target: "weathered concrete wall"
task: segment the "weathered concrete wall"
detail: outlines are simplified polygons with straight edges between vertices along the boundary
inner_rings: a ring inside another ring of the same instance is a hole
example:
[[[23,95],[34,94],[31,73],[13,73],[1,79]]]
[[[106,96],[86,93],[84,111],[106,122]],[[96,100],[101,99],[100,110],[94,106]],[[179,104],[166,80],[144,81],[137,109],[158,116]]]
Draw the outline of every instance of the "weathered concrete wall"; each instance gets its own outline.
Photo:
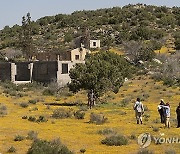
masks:
[[[72,81],[71,80],[69,76],[69,72],[71,68],[73,68],[76,63],[85,63],[85,61],[81,60],[76,60],[72,61],[46,61],[26,62],[6,63],[0,63],[0,80],[3,81],[7,80],[11,81],[16,84],[27,83],[34,81],[45,83],[49,83],[53,81],[57,81],[57,82],[60,86],[64,86],[68,83]],[[74,55],[78,53],[75,52]],[[83,55],[84,55],[85,58],[85,52]]]
[[[36,61],[38,62],[34,62],[32,76],[32,80],[39,82],[48,83],[52,81],[57,79],[57,75],[58,67],[57,61]]]
[[[0,65],[0,79],[1,81],[5,81],[6,80],[11,81],[11,63],[5,62],[1,62]]]
[[[15,81],[30,81],[31,78],[30,73],[31,69],[30,66],[30,62],[17,62],[15,63],[16,67],[16,72]]]
[[[71,77],[70,79],[69,72],[72,67],[73,68],[76,63],[86,63],[83,61],[73,61],[75,62],[69,61],[58,61],[58,68],[57,77],[57,81],[60,87],[61,86],[65,86],[66,84],[71,82]],[[64,64],[68,64],[68,73],[64,74],[63,75],[62,66]]]
[[[90,51],[90,50],[83,48],[78,48],[71,51],[71,61],[75,62],[80,61],[84,61],[85,59],[86,54],[91,52]],[[79,56],[79,59],[76,59],[76,56]]]

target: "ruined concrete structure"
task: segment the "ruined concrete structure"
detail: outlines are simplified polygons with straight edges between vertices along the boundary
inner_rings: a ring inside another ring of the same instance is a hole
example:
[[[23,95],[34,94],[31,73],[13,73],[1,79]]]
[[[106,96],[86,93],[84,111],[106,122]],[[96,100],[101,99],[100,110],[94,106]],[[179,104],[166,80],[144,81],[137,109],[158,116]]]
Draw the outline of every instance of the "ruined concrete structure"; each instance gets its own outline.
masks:
[[[69,56],[65,57],[65,58],[61,55],[57,55],[57,60],[51,61],[42,61],[22,62],[14,62],[16,63],[4,62],[0,63],[0,80],[3,81],[7,80],[11,81],[16,84],[24,83],[28,83],[34,81],[40,82],[47,83],[54,81],[55,81],[61,86],[63,86],[70,82],[71,80],[69,76],[69,72],[72,67],[77,63],[84,63],[85,61],[85,57],[87,53],[91,53],[89,52],[91,51],[84,48],[78,48],[69,52]]]
[[[90,40],[90,48],[100,48],[100,40]]]

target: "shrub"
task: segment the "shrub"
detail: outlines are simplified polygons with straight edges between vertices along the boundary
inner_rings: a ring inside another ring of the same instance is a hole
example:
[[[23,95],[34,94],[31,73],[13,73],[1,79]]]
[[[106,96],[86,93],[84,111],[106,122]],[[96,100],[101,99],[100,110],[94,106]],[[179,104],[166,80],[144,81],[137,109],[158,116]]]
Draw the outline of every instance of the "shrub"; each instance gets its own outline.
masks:
[[[35,100],[29,100],[28,102],[31,104],[36,104],[38,102],[35,98]]]
[[[39,118],[35,121],[38,122],[47,122],[49,120],[47,119],[43,116],[39,116]]]
[[[20,103],[19,105],[24,108],[27,108],[28,106],[28,104],[23,102],[24,103]]]
[[[153,131],[156,132],[160,131],[159,130],[159,128],[157,127],[153,127]]]
[[[171,149],[167,149],[166,151],[165,149],[165,154],[176,154],[175,150]]]
[[[72,154],[72,152],[64,145],[59,141],[61,140],[55,140],[50,142],[45,140],[37,139],[35,140],[34,141],[31,146],[28,150],[27,154]]]
[[[14,141],[21,141],[25,139],[25,137],[20,135],[16,135],[14,139]]]
[[[143,95],[144,100],[145,99],[149,98],[149,94],[145,93]]]
[[[135,134],[131,134],[129,138],[132,140],[135,140],[136,139],[136,135]]]
[[[80,151],[81,153],[85,153],[86,151],[86,149],[80,149]]]
[[[121,108],[122,107],[126,107],[129,103],[131,100],[130,98],[124,98],[120,103]]]
[[[29,110],[30,111],[37,111],[38,109],[39,108],[35,107]]]
[[[34,116],[30,116],[28,119],[29,121],[34,122],[36,121],[36,118]]]
[[[91,113],[90,116],[90,123],[102,124],[106,122],[108,120],[103,114],[99,114]]]
[[[29,117],[25,116],[22,116],[22,119],[27,119]]]
[[[54,110],[52,116],[52,117],[57,119],[70,118],[72,115],[72,110],[68,109],[70,110],[66,110],[62,108],[57,108],[59,109]]]
[[[49,89],[45,89],[43,92],[43,95],[48,96],[53,96],[55,94],[54,91],[53,91]]]
[[[77,119],[84,119],[85,113],[79,110],[74,113],[74,117]]]
[[[106,135],[113,134],[115,134],[113,135],[117,134],[117,132],[111,128],[106,128],[102,130],[100,130],[99,129],[98,134]]]
[[[103,144],[107,144],[105,145],[111,146],[115,145],[116,146],[127,145],[128,143],[128,141],[126,137],[122,135],[113,135],[108,137],[107,137],[103,140],[100,142]]]
[[[154,120],[153,119],[153,123],[157,123],[155,124],[160,123],[161,123],[159,118],[158,118]]]
[[[173,86],[175,84],[175,80],[171,77],[165,77],[167,78],[163,78],[163,84],[166,85]]]
[[[144,111],[149,111],[148,107],[146,106],[148,105],[144,105]]]
[[[33,140],[37,139],[38,133],[34,131],[29,131],[28,134],[27,139]]]
[[[16,151],[15,147],[11,146],[8,150],[7,152],[10,153],[15,153]]]
[[[5,105],[1,104],[0,105],[0,116],[8,115],[7,114],[7,107]]]
[[[88,109],[88,107],[83,105],[84,106],[80,106],[79,109],[81,111],[87,111]]]
[[[155,152],[153,152],[148,149],[141,149],[136,153],[139,154],[153,154]]]

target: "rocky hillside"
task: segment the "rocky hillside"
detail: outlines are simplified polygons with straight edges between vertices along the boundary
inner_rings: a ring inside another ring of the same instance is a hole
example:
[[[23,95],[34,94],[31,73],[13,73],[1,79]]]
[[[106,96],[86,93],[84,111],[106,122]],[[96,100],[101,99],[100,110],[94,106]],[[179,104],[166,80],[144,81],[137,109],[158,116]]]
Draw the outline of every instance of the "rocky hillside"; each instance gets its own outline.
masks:
[[[33,40],[34,52],[43,51],[54,51],[59,52],[75,47],[75,41],[81,36],[90,36],[90,38],[99,39],[101,40],[101,46],[106,47],[112,46],[121,47],[123,42],[127,42],[133,40],[138,41],[152,40],[156,50],[159,49],[165,42],[169,37],[173,38],[175,45],[175,49],[180,49],[180,8],[178,7],[169,8],[164,6],[160,7],[142,4],[135,5],[129,5],[122,7],[117,7],[105,9],[101,9],[92,11],[76,11],[69,15],[65,14],[58,14],[54,16],[49,16],[43,17],[35,21],[31,21],[31,32]],[[8,47],[19,47],[19,36],[22,30],[22,27],[18,25],[14,25],[11,29],[9,26],[4,27],[4,29],[0,31],[0,50],[4,49]]]

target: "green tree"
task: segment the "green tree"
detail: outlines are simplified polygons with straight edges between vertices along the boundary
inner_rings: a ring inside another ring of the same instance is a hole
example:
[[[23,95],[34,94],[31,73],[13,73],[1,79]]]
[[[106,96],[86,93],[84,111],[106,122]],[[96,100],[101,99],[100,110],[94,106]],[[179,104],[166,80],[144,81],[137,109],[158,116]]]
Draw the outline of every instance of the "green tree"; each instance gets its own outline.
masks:
[[[32,31],[31,20],[30,13],[27,13],[27,14],[26,18],[24,15],[22,18],[22,30],[20,34],[19,42],[20,44],[20,48],[22,49],[23,55],[26,59],[30,59],[34,50],[33,51],[33,46]]]
[[[84,64],[76,64],[74,68],[70,70],[70,74],[71,82],[68,86],[72,92],[77,92],[82,89],[90,91],[91,90],[93,90],[95,94],[96,98],[98,98],[108,91],[112,91],[116,94],[118,92],[120,87],[123,85],[124,79],[125,77],[129,77],[131,74],[131,68],[129,64],[130,63],[127,63],[123,57],[111,52],[107,51],[106,52],[100,51],[102,52],[97,53],[94,55],[89,55],[86,60]]]

